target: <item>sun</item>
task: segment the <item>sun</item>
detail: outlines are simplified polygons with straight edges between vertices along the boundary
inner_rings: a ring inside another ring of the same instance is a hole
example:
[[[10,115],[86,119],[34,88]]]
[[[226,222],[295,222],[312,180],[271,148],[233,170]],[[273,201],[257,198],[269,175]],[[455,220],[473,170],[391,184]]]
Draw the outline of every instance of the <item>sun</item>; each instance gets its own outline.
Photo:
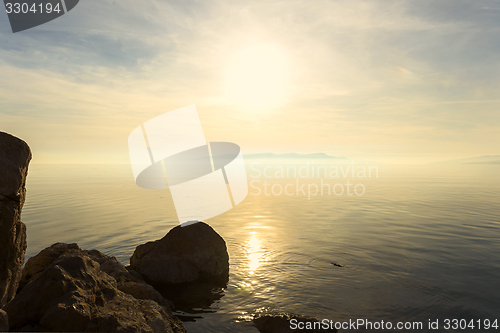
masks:
[[[256,111],[269,109],[280,105],[284,103],[288,82],[288,60],[285,53],[279,48],[270,44],[260,44],[247,47],[235,53],[229,61],[227,80],[227,94],[230,101],[238,106]]]

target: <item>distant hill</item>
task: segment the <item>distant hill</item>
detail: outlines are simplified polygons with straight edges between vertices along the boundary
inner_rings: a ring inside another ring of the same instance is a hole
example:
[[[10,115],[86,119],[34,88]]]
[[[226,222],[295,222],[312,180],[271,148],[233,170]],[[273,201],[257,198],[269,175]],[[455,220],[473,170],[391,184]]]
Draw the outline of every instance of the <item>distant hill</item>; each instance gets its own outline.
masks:
[[[500,159],[498,160],[486,162],[475,162],[465,163],[468,164],[500,164]]]
[[[475,157],[471,158],[467,158],[450,160],[431,163],[434,164],[500,164],[500,155],[485,155],[483,156]]]
[[[349,161],[349,159],[345,157],[341,157],[331,156],[324,153],[303,154],[293,153],[276,154],[272,153],[261,153],[259,154],[245,154],[243,157],[253,159],[268,159],[272,158],[289,159],[334,159],[338,161],[342,160],[343,161]]]

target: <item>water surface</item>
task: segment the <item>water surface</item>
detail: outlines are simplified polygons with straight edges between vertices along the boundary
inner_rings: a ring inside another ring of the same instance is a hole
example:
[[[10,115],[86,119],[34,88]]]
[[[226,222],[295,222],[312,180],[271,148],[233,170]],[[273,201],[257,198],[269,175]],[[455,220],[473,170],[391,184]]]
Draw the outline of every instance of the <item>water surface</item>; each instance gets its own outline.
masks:
[[[500,306],[500,167],[495,165],[429,166],[378,166],[378,177],[361,178],[351,174],[337,178],[317,177],[256,176],[266,165],[277,171],[276,165],[290,165],[290,161],[261,161],[248,167],[249,181],[253,181],[248,198],[234,209],[207,221],[226,241],[230,257],[230,278],[227,288],[214,291],[214,301],[191,311],[193,321],[185,322],[189,332],[257,332],[248,321],[254,313],[270,311],[285,311],[340,321],[361,318],[377,321],[421,321],[427,323],[429,319],[497,319]],[[137,245],[163,237],[178,222],[168,190],[146,190],[135,186],[129,165],[32,165],[28,179],[28,195],[22,217],[28,228],[27,258],[56,242],[76,242],[84,249],[96,248],[126,264]],[[329,194],[309,196],[295,191],[293,195],[265,195],[263,185],[264,179],[273,187],[276,194],[288,184],[289,194],[296,188],[296,182],[321,185],[321,179],[332,186],[350,181],[365,186],[364,195]]]

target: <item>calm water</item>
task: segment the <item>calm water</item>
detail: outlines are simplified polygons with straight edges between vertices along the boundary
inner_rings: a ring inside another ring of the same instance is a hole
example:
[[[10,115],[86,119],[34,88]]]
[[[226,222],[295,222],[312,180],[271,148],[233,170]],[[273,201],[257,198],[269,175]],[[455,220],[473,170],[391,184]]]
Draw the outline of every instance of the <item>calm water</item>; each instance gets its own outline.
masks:
[[[421,321],[426,324],[429,319],[500,319],[500,166],[378,166],[378,177],[362,178],[351,174],[332,179],[327,175],[300,177],[298,187],[305,183],[305,194],[297,190],[297,180],[291,175],[276,175],[282,162],[260,161],[259,165],[248,166],[249,181],[253,181],[248,198],[234,209],[207,221],[226,241],[230,257],[230,279],[227,288],[216,293],[212,304],[200,305],[195,320],[186,323],[189,332],[257,332],[247,320],[256,312],[280,310],[340,321],[361,318],[377,321]],[[65,166],[33,165],[28,180],[28,196],[22,217],[28,228],[27,258],[56,242],[76,242],[84,249],[96,248],[126,264],[138,244],[161,238],[177,223],[175,211],[168,191],[142,189],[135,186],[129,165],[89,166]],[[307,186],[321,186],[320,177],[332,187],[336,184],[362,184],[366,192],[362,195],[328,195],[326,186],[322,195],[308,197]],[[289,195],[254,195],[261,190],[265,179],[276,194],[288,184]],[[263,170],[267,165],[272,177],[258,177],[256,169]],[[345,267],[337,267],[331,263],[339,263]]]

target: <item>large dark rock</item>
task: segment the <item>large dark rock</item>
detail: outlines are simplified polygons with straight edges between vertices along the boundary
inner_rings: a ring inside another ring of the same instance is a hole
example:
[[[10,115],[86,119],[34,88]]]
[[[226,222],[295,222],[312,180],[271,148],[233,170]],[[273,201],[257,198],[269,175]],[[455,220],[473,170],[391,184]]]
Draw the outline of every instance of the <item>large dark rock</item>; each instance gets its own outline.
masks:
[[[280,313],[276,314],[270,314],[262,315],[252,320],[255,326],[256,326],[260,333],[283,333],[306,332],[315,333],[330,332],[332,333],[338,331],[334,328],[327,327],[322,327],[321,322],[315,318],[305,316],[286,313]]]
[[[28,166],[32,156],[29,146],[23,141],[6,133],[0,132],[0,308],[14,297],[21,277],[21,270],[24,260],[26,245],[26,226],[20,221],[21,211],[25,200],[26,190],[25,186],[28,170]]]
[[[201,279],[207,280],[214,279],[227,280],[229,269],[229,258],[225,242],[222,237],[213,230],[210,226],[203,222],[199,222],[184,227],[176,226],[165,236],[159,240],[138,246],[130,260],[131,268],[141,274],[146,280],[156,284],[175,284],[189,282]]]
[[[4,310],[8,313],[11,330],[58,331],[153,332],[186,332],[180,320],[172,315],[166,300],[139,277],[134,276],[112,257],[107,256],[95,250],[82,252],[76,244],[64,244],[58,243],[44,250],[28,261],[23,273],[23,282],[19,292],[14,299],[5,306]],[[120,290],[120,285],[126,286],[133,283],[135,296]],[[150,296],[155,300],[145,299]],[[144,295],[144,299],[136,298]]]

